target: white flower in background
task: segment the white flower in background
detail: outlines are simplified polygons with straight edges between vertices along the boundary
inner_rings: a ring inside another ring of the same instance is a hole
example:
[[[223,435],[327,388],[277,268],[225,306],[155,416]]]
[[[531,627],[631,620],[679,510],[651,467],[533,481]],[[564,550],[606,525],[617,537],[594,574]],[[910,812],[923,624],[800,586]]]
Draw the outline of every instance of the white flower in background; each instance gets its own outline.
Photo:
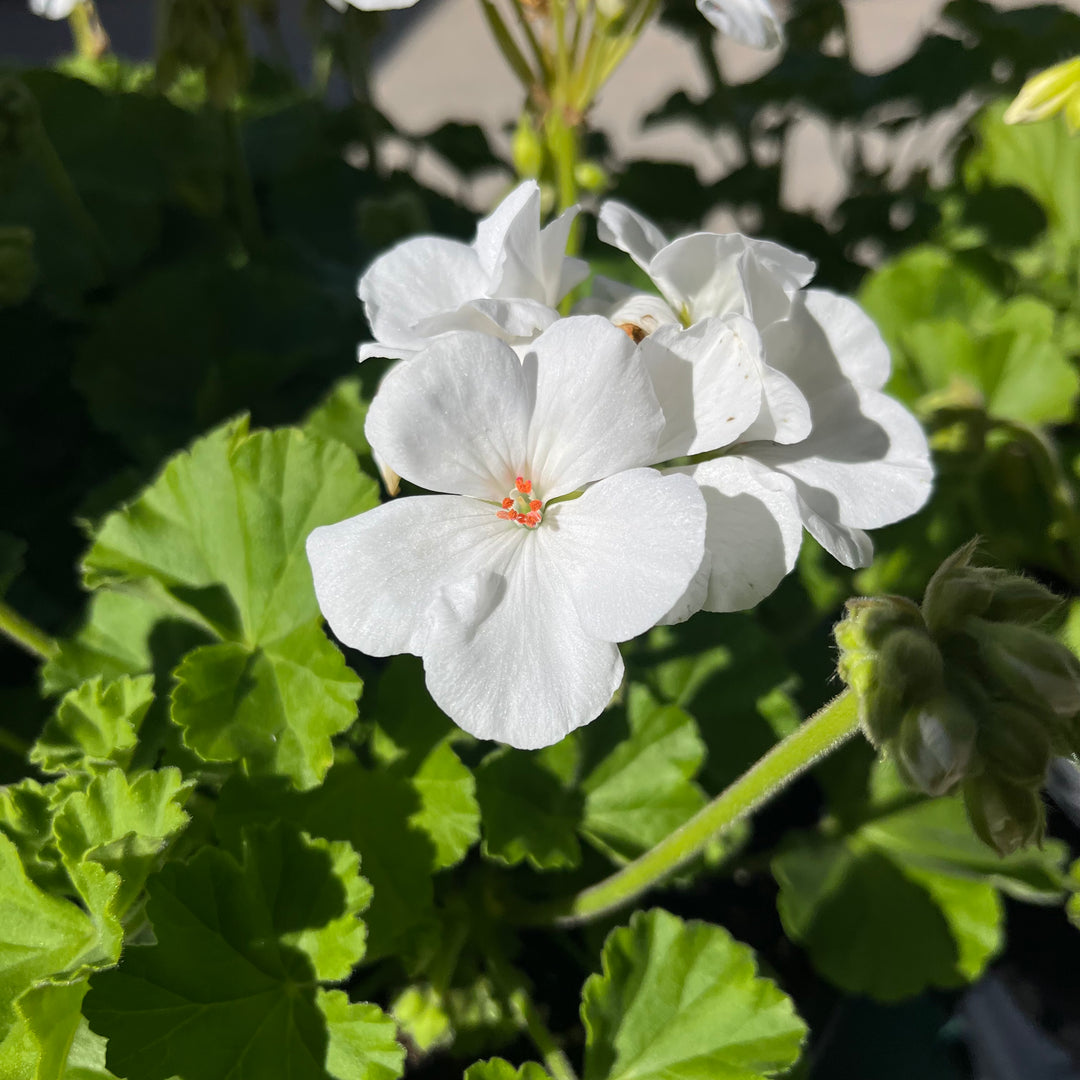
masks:
[[[655,461],[665,424],[648,372],[630,339],[599,317],[561,319],[519,356],[507,344],[477,332],[446,335],[387,375],[370,408],[365,430],[372,447],[401,475],[436,494],[404,498],[310,534],[307,547],[320,607],[340,641],[375,656],[409,652],[423,657],[427,687],[440,708],[470,733],[527,749],[551,744],[601,713],[621,681],[623,666],[616,642],[634,637],[657,623],[683,596],[703,561],[706,510],[701,493],[690,478],[641,467]]]
[[[53,20],[58,20],[67,18],[81,0],[30,0],[30,10],[35,14]]]
[[[669,423],[678,418],[680,437],[667,444],[672,457],[720,450],[722,454],[681,469],[700,483],[709,508],[706,548],[711,565],[708,579],[695,582],[707,610],[733,610],[761,600],[793,568],[803,526],[836,558],[851,568],[869,563],[873,548],[865,531],[895,522],[917,511],[929,496],[933,476],[926,437],[913,415],[881,391],[890,373],[890,355],[871,319],[852,301],[823,290],[804,290],[815,269],[810,261],[775,244],[729,235],[698,233],[669,242],[653,224],[617,202],[607,202],[600,212],[599,237],[628,253],[651,278],[664,299],[623,291],[610,310],[611,320],[637,341]],[[760,408],[746,424],[740,418],[728,435],[717,422],[721,414],[736,415],[729,403],[734,364],[747,388],[759,387]],[[688,595],[672,615],[681,618],[694,609],[699,597]]]
[[[329,4],[339,12],[343,12],[349,7],[362,11],[369,11],[392,10],[407,8],[413,6],[418,0],[326,0]]]
[[[358,289],[376,342],[360,346],[360,360],[373,356],[403,358],[413,355],[440,334],[460,330],[477,330],[513,344],[526,344],[558,319],[557,303],[588,275],[587,263],[566,256],[567,238],[578,208],[572,208],[541,230],[540,191],[535,181],[523,182],[490,215],[479,223],[473,244],[433,236],[411,237],[377,258],[360,280]]]
[[[758,49],[768,49],[782,44],[784,39],[782,26],[768,0],[696,0],[697,9],[709,22],[724,34],[739,42]]]

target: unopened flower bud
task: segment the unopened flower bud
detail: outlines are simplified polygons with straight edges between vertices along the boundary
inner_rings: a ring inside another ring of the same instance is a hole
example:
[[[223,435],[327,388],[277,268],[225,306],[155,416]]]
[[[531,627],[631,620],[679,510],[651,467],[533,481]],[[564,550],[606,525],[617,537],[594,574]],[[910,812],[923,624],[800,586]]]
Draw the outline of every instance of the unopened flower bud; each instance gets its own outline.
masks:
[[[911,785],[932,796],[947,794],[958,786],[967,773],[975,749],[978,724],[964,704],[950,694],[943,693],[906,712],[901,723],[897,740],[897,763],[905,777]]]
[[[1080,661],[1044,628],[1060,613],[1060,600],[1040,584],[1003,570],[970,565],[976,545],[972,542],[945,561],[929,583],[921,609],[896,597],[849,600],[846,617],[834,631],[841,650],[839,672],[858,699],[862,725],[870,740],[891,754],[908,783],[932,796],[962,788],[974,829],[1002,854],[1041,837],[1044,821],[1040,792],[1052,755],[1080,753]]]
[[[990,622],[983,619],[970,619],[967,630],[978,645],[980,656],[988,673],[1016,701],[1043,706],[1055,716],[1065,718],[1073,717],[1080,713],[1080,663],[1067,647],[1043,632],[1011,623]]]
[[[593,161],[587,160],[577,164],[574,175],[579,186],[584,190],[594,194],[604,191],[609,185],[609,177],[599,164]]]
[[[523,111],[513,135],[511,146],[513,163],[518,176],[524,178],[540,176],[544,161],[544,150],[543,143],[536,129],[527,113]]]
[[[986,760],[991,771],[998,776],[1022,785],[1041,785],[1051,758],[1050,737],[1039,717],[1024,706],[1010,702],[998,702],[989,710],[979,730],[978,741],[979,752]]]
[[[16,226],[0,226],[0,308],[17,305],[23,302],[31,291],[37,276],[37,267],[34,257],[34,232],[28,228]]]
[[[986,843],[1004,856],[1032,843],[1041,843],[1045,828],[1045,813],[1038,791],[988,774],[967,779],[963,787],[964,800],[969,819],[976,834]]]
[[[1028,80],[1004,114],[1004,121],[1009,124],[1033,122],[1047,118],[1060,111],[1064,111],[1070,130],[1075,133],[1080,130],[1080,57],[1075,57],[1040,72]]]

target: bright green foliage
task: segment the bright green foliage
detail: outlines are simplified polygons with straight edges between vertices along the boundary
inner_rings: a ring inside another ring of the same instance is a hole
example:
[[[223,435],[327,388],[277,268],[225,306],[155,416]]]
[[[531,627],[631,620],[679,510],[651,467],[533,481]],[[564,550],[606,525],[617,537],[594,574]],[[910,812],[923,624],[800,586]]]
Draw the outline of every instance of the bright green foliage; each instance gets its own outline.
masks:
[[[634,914],[628,926],[614,931],[603,945],[603,975],[592,975],[582,991],[582,1016],[588,1032],[584,1080],[693,1080],[705,1076],[725,1080],[746,1080],[778,1074],[794,1065],[807,1031],[790,1000],[772,981],[758,976],[752,952],[719,927],[697,922],[687,923],[659,909]]]
[[[627,713],[631,736],[618,744],[581,784],[586,797],[582,832],[604,850],[613,850],[617,856],[635,856],[678,827],[705,804],[704,792],[692,782],[706,755],[694,718],[679,708],[658,704],[643,686],[630,685]]]
[[[773,872],[781,888],[778,905],[787,934],[804,945],[821,973],[847,991],[894,1002],[932,987],[954,987],[977,978],[1003,942],[1004,916],[998,889],[1030,901],[1049,902],[1061,895],[1063,849],[1055,843],[1000,858],[973,834],[959,798],[940,798],[912,805],[903,798],[904,789],[891,769],[878,768],[870,814],[880,813],[846,835],[807,837],[774,859]]]
[[[55,849],[52,829],[53,803],[57,793],[55,785],[43,786],[33,779],[26,778],[17,784],[0,787],[0,831],[15,843],[25,871],[33,882],[47,891],[62,890],[66,882],[66,875],[61,867],[59,854]]]
[[[193,781],[185,782],[177,768],[143,773],[130,782],[121,769],[113,768],[93,779],[85,791],[76,791],[65,800],[56,816],[53,827],[59,852],[70,875],[81,892],[86,890],[85,878],[86,864],[93,863],[118,876],[122,882],[113,902],[116,913],[123,916],[141,893],[148,876],[161,865],[168,843],[184,829],[189,818],[182,808],[194,785]]]
[[[25,874],[15,845],[4,836],[0,836],[0,1038],[4,1037],[16,1019],[14,1010],[17,999],[34,984],[59,973],[74,969],[93,957],[98,943],[98,932],[93,921],[74,903],[42,892]]]
[[[464,1080],[548,1080],[548,1073],[536,1062],[525,1062],[520,1068],[516,1068],[508,1062],[500,1058],[493,1058],[486,1061],[479,1061],[472,1065],[465,1071]]]
[[[118,1075],[161,1080],[173,1076],[203,1080],[286,1073],[297,1078],[389,1078],[400,1074],[404,1051],[394,1045],[392,1023],[373,1006],[350,1006],[341,994],[323,995],[309,953],[298,947],[314,941],[304,933],[332,928],[330,936],[356,960],[357,940],[345,946],[336,922],[362,897],[356,887],[355,866],[327,847],[309,844],[286,828],[251,832],[245,837],[242,863],[220,849],[204,848],[187,865],[170,864],[149,882],[148,914],[153,923],[156,945],[127,949],[120,968],[94,977],[84,1008],[93,1029],[108,1038],[108,1065]],[[330,966],[342,967],[334,948]]]
[[[133,678],[123,676],[108,683],[98,675],[65,694],[30,755],[32,761],[46,772],[59,772],[112,762],[123,767],[128,765],[137,742],[139,728],[153,700],[153,679],[148,676]]]
[[[183,728],[186,745],[209,763],[241,760],[247,773],[289,775],[299,787],[311,787],[323,777],[333,761],[332,737],[346,729],[355,718],[361,683],[323,632],[318,619],[265,646],[252,649],[234,642],[201,647],[187,654],[175,673],[177,681],[172,700],[172,719]]]
[[[71,981],[42,983],[27,991],[16,1003],[17,1022],[0,1045],[0,1074],[11,1080],[116,1080],[105,1066],[105,1040],[94,1034],[81,1014],[81,1006],[88,987],[86,977]]]
[[[1072,414],[1080,383],[1062,339],[1058,317],[1050,305],[1029,295],[1006,301],[999,298],[987,283],[945,251],[928,247],[914,249],[881,269],[864,286],[860,298],[885,335],[894,356],[893,391],[912,405],[921,403],[924,408],[972,406],[984,408],[990,416],[1033,423],[1067,420]]]
[[[291,430],[248,434],[246,422],[238,421],[222,427],[170,461],[161,475],[134,503],[106,519],[84,561],[87,584],[94,586],[126,580],[139,583],[168,610],[200,625],[223,643],[190,654],[179,669],[172,716],[184,729],[187,745],[210,761],[240,760],[248,771],[282,773],[304,788],[317,783],[332,762],[331,737],[349,726],[360,685],[318,628],[320,619],[303,545],[312,528],[375,505],[375,484],[360,473],[352,455],[340,444],[323,442]]]
[[[1072,864],[1069,873],[1068,884],[1072,892],[1067,901],[1066,911],[1073,924],[1080,928],[1080,860]]]
[[[965,182],[973,188],[985,182],[1001,186],[1014,185],[1027,191],[1046,211],[1051,228],[1074,247],[1080,246],[1080,191],[1072,180],[1080,171],[1080,141],[1071,137],[1065,125],[1056,122],[1027,126],[1010,126],[1003,123],[1003,102],[986,109],[975,123],[980,149],[965,162]]]
[[[409,779],[420,800],[420,806],[409,818],[410,824],[428,835],[435,846],[435,867],[442,868],[458,864],[480,836],[480,812],[476,797],[476,780],[449,745],[443,742],[430,752]]]

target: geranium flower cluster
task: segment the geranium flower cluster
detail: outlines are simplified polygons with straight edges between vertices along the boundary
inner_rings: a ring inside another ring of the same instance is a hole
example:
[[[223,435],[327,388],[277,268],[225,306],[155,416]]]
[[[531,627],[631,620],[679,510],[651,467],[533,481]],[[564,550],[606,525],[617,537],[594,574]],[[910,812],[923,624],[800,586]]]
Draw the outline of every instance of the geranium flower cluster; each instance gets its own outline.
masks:
[[[392,471],[431,494],[408,496],[310,534],[308,550],[320,607],[341,641],[376,657],[405,652],[423,657],[427,686],[438,705],[467,732],[525,748],[546,746],[599,715],[619,685],[624,670],[616,643],[697,612],[745,610],[767,596],[793,568],[805,528],[842,563],[866,565],[873,551],[866,532],[918,511],[930,493],[931,471],[927,441],[916,419],[882,391],[891,364],[874,324],[852,300],[807,287],[815,269],[809,260],[782,247],[734,234],[695,233],[669,242],[651,222],[615,201],[599,211],[599,237],[630,255],[656,287],[646,294],[600,279],[571,316],[560,316],[559,303],[587,275],[585,264],[564,254],[574,209],[541,230],[539,188],[532,182],[519,186],[479,227],[471,245],[434,237],[409,239],[375,261],[358,286],[376,339],[360,353],[398,358],[372,402],[365,429],[372,448]]]

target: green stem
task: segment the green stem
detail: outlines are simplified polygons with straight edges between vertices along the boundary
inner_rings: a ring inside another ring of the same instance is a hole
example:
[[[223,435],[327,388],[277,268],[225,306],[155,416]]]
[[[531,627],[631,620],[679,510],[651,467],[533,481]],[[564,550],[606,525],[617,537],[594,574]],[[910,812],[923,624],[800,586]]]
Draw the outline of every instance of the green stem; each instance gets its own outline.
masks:
[[[482,12],[496,42],[505,59],[522,84],[528,95],[532,91],[536,78],[528,62],[515,41],[506,24],[492,0],[480,0]],[[538,49],[533,38],[534,52]]]
[[[98,16],[92,0],[84,0],[74,7],[68,17],[68,21],[77,53],[84,59],[96,60],[102,56],[108,47],[109,41]]]
[[[263,235],[250,174],[245,156],[237,111],[232,108],[226,108],[222,112],[233,197],[237,214],[237,222],[241,238],[249,255],[260,248],[263,243]]]
[[[489,944],[485,956],[488,968],[494,982],[507,1001],[520,1027],[524,1029],[540,1053],[548,1073],[556,1080],[577,1080],[575,1070],[544,1021],[531,997],[521,985],[512,969],[500,952]]]
[[[589,921],[628,904],[700,854],[714,837],[748,815],[824,756],[858,731],[857,699],[848,691],[843,692],[778,744],[703,809],[649,851],[608,878],[563,901],[538,910],[527,921],[552,922],[566,926]]]
[[[25,650],[39,659],[45,661],[53,658],[58,652],[57,643],[50,637],[4,602],[0,600],[0,632]]]
[[[521,3],[516,0],[512,0],[511,6],[517,19],[520,30],[528,43],[536,62],[537,69],[540,73],[540,83],[550,91],[552,76],[551,59],[541,44]]]
[[[0,750],[5,750],[21,758],[26,758],[29,754],[31,748],[31,744],[14,733],[0,727]]]

